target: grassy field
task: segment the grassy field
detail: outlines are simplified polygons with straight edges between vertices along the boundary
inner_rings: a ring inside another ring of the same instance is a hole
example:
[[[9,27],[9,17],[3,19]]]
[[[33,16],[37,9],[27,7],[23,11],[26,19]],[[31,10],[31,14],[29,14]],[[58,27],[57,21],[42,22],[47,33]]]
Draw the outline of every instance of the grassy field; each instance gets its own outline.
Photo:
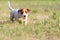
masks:
[[[9,18],[10,14],[9,16],[10,12],[9,14],[8,3],[7,5],[8,0],[0,0],[0,40],[60,40],[60,1],[58,0],[11,0],[11,6],[16,9],[19,8],[29,8],[31,10],[29,14],[28,21],[28,25],[24,25],[24,23],[22,24],[17,23],[19,22],[11,23],[9,22]]]

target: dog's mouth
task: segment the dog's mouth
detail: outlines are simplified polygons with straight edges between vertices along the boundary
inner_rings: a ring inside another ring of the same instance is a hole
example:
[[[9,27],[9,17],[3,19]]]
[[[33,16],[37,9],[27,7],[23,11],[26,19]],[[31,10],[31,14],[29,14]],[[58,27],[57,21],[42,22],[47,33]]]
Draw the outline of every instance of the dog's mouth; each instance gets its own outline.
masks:
[[[26,19],[26,17],[23,18]]]
[[[24,15],[24,19],[26,19],[26,15]]]

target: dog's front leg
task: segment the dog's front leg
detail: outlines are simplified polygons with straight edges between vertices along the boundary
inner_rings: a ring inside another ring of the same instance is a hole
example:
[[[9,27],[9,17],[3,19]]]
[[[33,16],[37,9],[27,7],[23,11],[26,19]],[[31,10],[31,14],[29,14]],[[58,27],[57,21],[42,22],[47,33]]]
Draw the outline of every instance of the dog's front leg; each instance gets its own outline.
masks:
[[[22,18],[20,16],[19,21],[19,23],[22,23]]]

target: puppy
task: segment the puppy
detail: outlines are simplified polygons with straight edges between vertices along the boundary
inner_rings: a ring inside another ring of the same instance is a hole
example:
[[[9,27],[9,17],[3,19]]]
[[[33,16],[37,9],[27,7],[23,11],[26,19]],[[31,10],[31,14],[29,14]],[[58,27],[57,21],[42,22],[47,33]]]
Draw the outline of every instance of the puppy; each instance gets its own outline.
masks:
[[[28,18],[28,12],[30,12],[30,9],[26,8],[22,9],[13,9],[10,4],[10,0],[8,0],[8,7],[10,11],[10,18],[11,22],[14,22],[14,20],[20,20],[20,22],[22,17],[24,19],[24,23],[27,24]]]

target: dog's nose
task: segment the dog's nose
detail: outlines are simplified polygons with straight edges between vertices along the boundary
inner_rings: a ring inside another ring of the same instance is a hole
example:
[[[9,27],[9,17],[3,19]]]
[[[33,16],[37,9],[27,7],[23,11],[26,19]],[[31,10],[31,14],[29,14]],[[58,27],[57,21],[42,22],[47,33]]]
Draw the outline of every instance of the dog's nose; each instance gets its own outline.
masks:
[[[26,15],[23,16],[26,17]]]

